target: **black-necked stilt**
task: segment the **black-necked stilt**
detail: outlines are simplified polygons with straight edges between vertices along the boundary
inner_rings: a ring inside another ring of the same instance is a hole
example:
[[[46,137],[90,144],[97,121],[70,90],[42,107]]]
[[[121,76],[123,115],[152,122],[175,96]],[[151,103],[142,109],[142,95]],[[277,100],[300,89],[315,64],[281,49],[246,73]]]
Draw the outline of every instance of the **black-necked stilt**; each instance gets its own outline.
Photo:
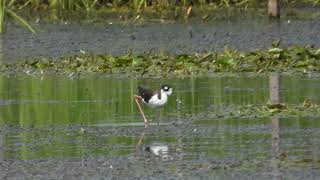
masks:
[[[165,84],[166,85],[162,85],[160,90],[156,91],[152,91],[148,89],[138,86],[138,95],[135,95],[134,97],[141,114],[144,120],[145,126],[146,128],[147,126],[147,122],[148,122],[142,110],[139,102],[140,100],[148,106],[152,108],[157,108],[162,107],[166,104],[168,100],[168,95],[169,97],[172,93],[172,89],[169,85]]]

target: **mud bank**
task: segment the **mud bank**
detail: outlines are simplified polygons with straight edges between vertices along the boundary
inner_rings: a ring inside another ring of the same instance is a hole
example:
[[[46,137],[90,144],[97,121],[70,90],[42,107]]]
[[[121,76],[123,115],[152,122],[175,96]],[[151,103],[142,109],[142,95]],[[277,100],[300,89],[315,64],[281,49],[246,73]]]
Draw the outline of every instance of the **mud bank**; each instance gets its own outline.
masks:
[[[281,40],[282,45],[302,45],[311,44],[320,47],[319,34],[320,22],[315,20],[292,20],[283,18],[279,23],[269,23],[267,19],[235,21],[227,21],[210,23],[168,24],[154,23],[139,25],[121,25],[114,22],[106,22],[105,25],[85,25],[75,24],[55,25],[41,24],[37,26],[42,30],[35,36],[15,26],[9,25],[7,33],[3,37],[3,43],[2,52],[4,55],[3,61],[10,61],[18,59],[29,59],[41,57],[63,57],[76,54],[80,54],[80,50],[95,54],[108,53],[115,55],[122,55],[130,51],[137,54],[150,51],[155,52],[168,52],[174,54],[181,54],[185,53],[192,54],[199,52],[222,50],[226,45],[231,48],[246,51],[270,47],[271,43],[276,40]]]

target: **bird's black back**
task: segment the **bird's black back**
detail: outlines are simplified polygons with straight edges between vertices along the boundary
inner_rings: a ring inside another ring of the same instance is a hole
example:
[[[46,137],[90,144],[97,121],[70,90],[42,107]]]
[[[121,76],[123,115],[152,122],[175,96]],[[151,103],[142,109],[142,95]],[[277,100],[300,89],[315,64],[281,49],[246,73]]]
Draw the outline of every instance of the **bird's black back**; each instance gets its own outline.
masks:
[[[151,90],[144,88],[140,86],[138,86],[138,92],[139,96],[141,96],[143,100],[147,103],[148,103],[148,102],[151,98],[153,96],[153,92]]]

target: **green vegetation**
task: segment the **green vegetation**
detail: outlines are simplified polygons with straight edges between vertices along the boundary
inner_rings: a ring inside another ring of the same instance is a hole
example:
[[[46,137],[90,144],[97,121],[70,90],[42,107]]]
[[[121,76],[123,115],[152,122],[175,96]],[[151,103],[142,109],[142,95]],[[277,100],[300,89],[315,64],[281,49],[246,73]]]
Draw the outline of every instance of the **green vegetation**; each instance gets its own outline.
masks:
[[[0,33],[4,33],[5,31],[5,19],[8,18],[12,18],[12,19],[23,27],[24,27],[29,30],[33,33],[35,33],[35,29],[25,20],[13,11],[10,9],[6,7],[6,3],[5,0],[0,0]]]
[[[207,114],[208,117],[216,119],[237,118],[260,118],[271,117],[275,116],[280,118],[297,117],[307,117],[316,118],[320,117],[320,105],[315,103],[306,104],[306,101],[310,101],[308,98],[304,103],[298,104],[277,104],[273,105],[269,104],[260,104],[238,105],[224,105],[218,106],[214,108],[214,114]]]
[[[132,9],[139,10],[147,8],[153,8],[156,10],[160,10],[169,8],[184,7],[190,5],[191,0],[178,0],[174,1],[170,0],[99,0],[54,0],[47,1],[31,0],[23,0],[19,1],[15,0],[11,0],[9,3],[10,7],[20,8],[29,7],[35,9],[42,9],[46,10],[50,9],[63,10],[85,10],[89,11],[94,9],[113,8],[127,7]],[[240,7],[244,8],[262,6],[266,6],[267,1],[263,0],[195,0],[192,1],[193,5],[202,7],[210,5],[216,7]],[[285,0],[281,2],[284,4],[296,5],[297,4],[304,4],[319,5],[320,1],[318,0],[312,0],[290,1]]]
[[[284,72],[305,73],[320,72],[320,50],[312,47],[304,47],[295,46],[286,48],[275,47],[265,50],[246,52],[241,52],[227,48],[221,52],[212,52],[208,53],[191,55],[183,54],[178,55],[156,54],[149,54],[135,55],[130,53],[122,56],[115,57],[108,55],[89,55],[82,50],[82,55],[78,55],[60,59],[52,59],[42,58],[37,60],[27,61],[18,61],[14,63],[5,63],[0,66],[1,71],[3,74],[12,72],[32,74],[54,73],[61,74],[82,74],[93,73],[116,74],[122,74],[138,77],[152,75],[170,76],[181,75],[203,75],[212,73],[223,72],[239,73],[244,72],[253,72],[257,73],[268,72]]]
[[[257,10],[257,8],[265,10],[267,6],[265,0],[200,0],[192,1],[193,6],[191,6],[190,0],[179,0],[175,1],[167,0],[88,0],[51,0],[47,1],[31,0],[9,0],[11,1],[0,0],[0,33],[5,32],[5,25],[8,18],[12,18],[17,23],[34,33],[35,33],[35,29],[24,19],[19,16],[17,12],[21,13],[28,12],[33,12],[28,17],[35,21],[39,21],[39,17],[35,18],[34,14],[37,13],[41,14],[41,20],[46,19],[56,20],[57,19],[64,19],[74,12],[86,12],[86,14],[102,13],[106,13],[110,16],[114,16],[114,13],[121,20],[144,19],[141,17],[146,17],[148,19],[157,18],[175,20],[188,18],[191,16],[197,16],[203,20],[207,20],[214,17],[214,18],[225,15],[225,13],[221,13],[221,9],[226,12],[226,8],[232,11],[241,11],[251,9]],[[319,0],[313,0],[291,1],[284,0],[282,3],[291,8],[297,5],[309,5],[318,6],[320,2]],[[288,10],[288,14],[296,15],[296,12]],[[44,17],[43,14],[45,14],[50,17]],[[264,10],[262,14],[266,14]]]

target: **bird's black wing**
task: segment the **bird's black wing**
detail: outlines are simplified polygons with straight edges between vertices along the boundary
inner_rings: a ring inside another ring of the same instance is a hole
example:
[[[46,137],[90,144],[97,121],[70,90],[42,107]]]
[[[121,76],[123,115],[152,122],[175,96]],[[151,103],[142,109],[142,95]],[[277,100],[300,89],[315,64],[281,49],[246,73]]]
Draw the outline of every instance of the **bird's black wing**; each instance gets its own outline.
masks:
[[[139,96],[141,96],[144,101],[148,103],[148,101],[152,98],[153,94],[153,92],[151,90],[144,88],[140,86],[138,86],[138,92]]]

